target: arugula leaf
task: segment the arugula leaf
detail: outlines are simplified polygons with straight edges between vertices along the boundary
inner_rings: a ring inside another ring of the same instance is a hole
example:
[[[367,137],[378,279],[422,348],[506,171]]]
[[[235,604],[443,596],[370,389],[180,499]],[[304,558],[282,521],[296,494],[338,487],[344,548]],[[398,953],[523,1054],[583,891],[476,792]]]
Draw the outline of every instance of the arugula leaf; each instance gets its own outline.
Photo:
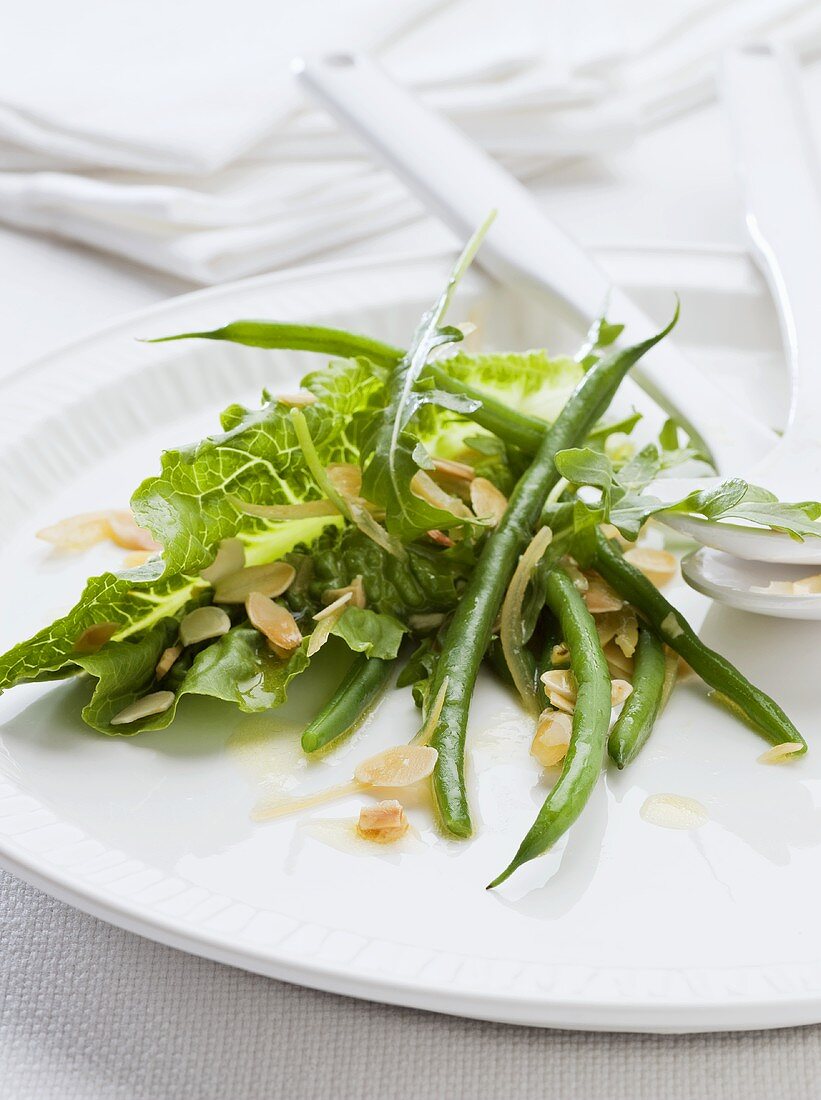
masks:
[[[682,450],[660,453],[651,443],[617,471],[607,456],[588,448],[568,449],[557,454],[556,465],[563,477],[576,487],[588,486],[601,491],[601,501],[594,505],[578,503],[596,515],[596,522],[610,521],[627,539],[635,539],[645,521],[652,515],[667,513],[689,514],[712,521],[738,519],[787,534],[800,542],[806,537],[821,537],[821,502],[783,503],[768,491],[737,478],[726,481],[713,488],[693,491],[676,502],[663,501],[642,491]],[[667,432],[666,440],[677,444],[679,440]]]
[[[490,224],[492,216],[480,228],[467,244],[452,271],[446,286],[430,310],[423,315],[407,352],[391,372],[388,385],[389,401],[384,411],[375,417],[367,449],[369,459],[362,478],[364,496],[384,508],[386,515],[386,527],[390,534],[410,541],[426,530],[463,524],[465,520],[416,496],[411,490],[410,483],[417,469],[412,454],[418,440],[404,430],[409,421],[426,400],[425,395],[414,388],[433,350],[446,343],[462,339],[459,329],[439,327],[457,285],[475,255]]]
[[[351,650],[357,653],[364,653],[370,658],[393,660],[397,655],[406,627],[393,616],[368,609],[349,607],[331,629],[331,634],[341,638]]]

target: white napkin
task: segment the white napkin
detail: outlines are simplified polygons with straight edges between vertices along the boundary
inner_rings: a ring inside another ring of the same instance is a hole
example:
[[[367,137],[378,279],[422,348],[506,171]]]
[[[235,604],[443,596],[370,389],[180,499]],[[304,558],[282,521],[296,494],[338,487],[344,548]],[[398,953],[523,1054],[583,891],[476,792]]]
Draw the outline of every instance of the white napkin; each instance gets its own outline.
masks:
[[[29,0],[8,13],[0,77],[0,185],[0,218],[12,224],[69,237],[205,284],[290,264],[419,217],[419,207],[358,145],[303,99],[288,62],[300,50],[369,49],[400,79],[406,81],[524,179],[542,173],[555,157],[603,151],[630,142],[637,121],[655,121],[708,95],[715,51],[741,34],[769,33],[813,51],[821,41],[821,5],[797,0],[678,0],[674,6],[643,0],[573,0],[509,0],[501,7],[493,0],[307,0],[289,5],[271,0],[117,0]]]

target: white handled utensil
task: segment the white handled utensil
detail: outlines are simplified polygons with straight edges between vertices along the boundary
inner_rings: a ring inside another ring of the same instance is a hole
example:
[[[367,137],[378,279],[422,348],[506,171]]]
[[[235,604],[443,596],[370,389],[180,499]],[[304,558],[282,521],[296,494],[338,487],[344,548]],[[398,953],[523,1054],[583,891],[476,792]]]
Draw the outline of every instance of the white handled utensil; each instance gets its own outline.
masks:
[[[744,192],[747,225],[757,261],[767,279],[779,316],[792,382],[792,397],[788,425],[780,442],[748,475],[751,481],[775,492],[782,500],[817,500],[821,495],[821,207],[821,199],[810,134],[806,123],[793,62],[780,50],[763,44],[734,49],[726,55],[722,70],[724,98]],[[764,562],[821,566],[821,538],[808,538],[802,543],[776,533],[670,516],[670,523],[713,549],[699,551],[684,563],[685,576],[694,587],[716,598],[748,610],[796,618],[821,618],[821,595],[792,595],[776,589],[766,592],[769,581],[790,582],[809,571],[760,565]]]
[[[365,56],[341,54],[294,62],[302,82],[336,118],[360,136],[431,210],[466,240],[493,208],[498,212],[476,261],[507,283],[548,293],[574,321],[585,328],[606,309],[612,320],[625,324],[630,342],[642,340],[657,328],[640,309],[611,283],[587,253],[546,216],[525,189],[454,126],[427,109]],[[774,433],[742,410],[731,398],[684,359],[669,340],[663,341],[633,371],[637,380],[663,408],[675,415],[693,439],[711,454],[718,470],[729,473],[748,468],[775,443]]]

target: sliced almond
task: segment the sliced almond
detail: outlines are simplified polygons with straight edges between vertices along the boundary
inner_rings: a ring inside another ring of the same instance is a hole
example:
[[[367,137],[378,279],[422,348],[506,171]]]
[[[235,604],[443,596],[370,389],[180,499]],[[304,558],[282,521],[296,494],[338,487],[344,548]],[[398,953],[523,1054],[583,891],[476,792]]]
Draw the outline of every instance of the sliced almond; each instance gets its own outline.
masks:
[[[588,609],[593,615],[607,612],[620,610],[624,602],[615,592],[598,574],[587,573],[588,587],[583,596]]]
[[[206,640],[224,635],[231,629],[231,621],[227,613],[221,608],[211,605],[196,608],[184,616],[180,623],[179,636],[183,646],[194,645]]]
[[[331,606],[342,597],[350,594],[350,606],[365,609],[367,602],[362,575],[357,575],[349,585],[339,588],[325,590],[322,595],[322,600],[324,604]]]
[[[448,548],[454,547],[456,544],[455,540],[440,530],[436,529],[431,529],[426,532],[427,536],[434,542]]]
[[[380,843],[391,843],[401,838],[408,831],[409,825],[402,804],[395,800],[384,800],[373,806],[361,808],[356,832],[364,839]]]
[[[710,819],[705,807],[695,799],[673,794],[658,794],[647,797],[640,810],[640,816],[646,822],[661,827],[685,830],[695,829],[703,825]]]
[[[506,512],[508,505],[508,501],[504,494],[490,481],[482,477],[476,477],[470,484],[470,499],[472,508],[477,518],[490,520],[493,526],[497,526]]]
[[[418,470],[411,480],[410,487],[412,493],[432,506],[452,513],[455,517],[466,518],[470,516],[470,511],[462,501],[446,492],[423,470]]]
[[[247,567],[221,579],[216,583],[213,598],[215,603],[244,603],[252,593],[258,593],[267,597],[275,597],[286,591],[295,577],[295,569],[287,562],[279,561],[270,564]]]
[[[291,393],[279,394],[276,398],[277,402],[288,407],[301,408],[314,404],[319,399],[312,393],[305,390],[301,390]]]
[[[358,498],[361,492],[362,484],[362,469],[356,464],[333,464],[326,467],[326,473],[330,482],[339,494],[346,498]]]
[[[613,679],[611,682],[611,707],[617,706],[623,703],[632,692],[633,688],[631,684],[623,679]]]
[[[437,750],[426,745],[411,744],[390,748],[360,763],[354,773],[356,782],[362,786],[385,787],[405,787],[415,784],[428,777],[433,771],[438,755]]]
[[[252,592],[245,603],[249,620],[268,640],[275,653],[281,657],[286,657],[301,644],[302,636],[296,621],[288,609],[258,592]]]
[[[344,613],[350,598],[350,594],[346,594],[334,603],[317,614],[314,618],[317,624],[310,635],[307,650],[307,656],[311,657],[325,645],[331,635],[333,628]]]
[[[183,650],[183,645],[175,645],[165,649],[160,658],[155,669],[155,678],[159,681],[165,677],[182,654]]]
[[[200,575],[203,580],[212,585],[241,571],[245,564],[245,553],[242,541],[236,537],[222,540],[212,562]]]
[[[677,573],[678,563],[674,555],[667,551],[640,546],[634,546],[624,552],[624,558],[632,565],[641,572],[657,587],[662,587],[670,581]]]
[[[321,622],[327,618],[335,615],[353,600],[353,593],[351,589],[347,588],[334,600],[313,616],[314,621]],[[329,592],[334,590],[326,590]]]
[[[553,646],[551,650],[551,663],[555,666],[563,666],[569,663],[570,657],[570,653],[566,644],[562,642]]]
[[[588,578],[579,568],[576,562],[571,557],[563,557],[561,563],[563,568],[573,582],[574,585],[579,593],[587,593],[589,585]]]
[[[126,511],[117,511],[109,513],[109,522],[111,539],[120,547],[131,550],[145,550],[154,551],[162,549],[147,529],[138,526],[132,514]]]
[[[638,620],[636,614],[631,608],[623,607],[621,611],[617,613],[618,617],[617,629],[614,637],[615,643],[625,656],[629,658],[633,656],[638,642]]]
[[[72,551],[83,551],[109,538],[111,531],[107,512],[94,512],[69,517],[53,525],[37,531],[36,537],[49,543],[61,550]]]
[[[110,720],[110,725],[120,725],[131,724],[144,718],[164,713],[173,705],[175,697],[173,692],[167,691],[158,691],[146,695],[125,707]]]
[[[797,754],[803,752],[805,746],[791,742],[776,744],[758,757],[758,763],[771,765],[784,763]]]
[[[138,550],[130,552],[123,557],[123,566],[127,569],[137,568],[143,565],[152,558],[155,552],[148,550]]]
[[[458,481],[471,482],[476,476],[474,466],[461,462],[433,457],[434,468],[436,473],[446,478]]]
[[[575,706],[577,694],[577,683],[571,670],[551,670],[544,673],[541,677],[545,692],[552,706],[561,711],[568,713],[573,713]]]
[[[572,720],[569,714],[549,709],[542,712],[531,747],[531,754],[545,767],[552,767],[560,763],[566,755],[572,732]]]
[[[74,651],[81,654],[88,654],[95,653],[113,637],[120,628],[121,624],[109,621],[91,625],[84,630],[76,639],[74,645]]]
[[[634,671],[634,662],[632,658],[625,657],[623,651],[612,641],[603,646],[603,653],[608,666],[609,673],[612,679],[632,679]]]

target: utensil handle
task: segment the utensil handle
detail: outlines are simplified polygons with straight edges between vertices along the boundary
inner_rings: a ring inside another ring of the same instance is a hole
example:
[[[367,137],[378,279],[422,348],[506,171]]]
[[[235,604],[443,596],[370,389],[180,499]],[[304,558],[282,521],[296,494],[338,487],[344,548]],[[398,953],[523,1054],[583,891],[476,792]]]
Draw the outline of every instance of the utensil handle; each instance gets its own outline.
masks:
[[[788,425],[781,442],[761,468],[777,480],[789,476],[793,497],[821,497],[821,232],[821,190],[795,62],[784,49],[766,44],[753,44],[729,50],[723,59],[722,74],[723,99],[726,106],[746,210],[746,222],[756,259],[769,285],[776,306],[791,374],[792,391]]]
[[[549,293],[571,320],[586,327],[609,306],[610,316],[626,325],[631,342],[645,339],[658,327],[622,293],[612,289],[608,277],[580,246],[544,215],[528,191],[449,122],[422,106],[413,96],[390,79],[375,63],[360,54],[340,54],[295,61],[295,68],[304,85],[338,119],[362,138],[429,208],[465,239],[493,208],[498,214],[486,237],[477,262],[495,276],[512,285]],[[664,341],[635,368],[634,376],[663,408],[677,416],[688,432],[712,454],[719,468],[746,467],[774,442],[774,435],[689,364],[669,341]]]

